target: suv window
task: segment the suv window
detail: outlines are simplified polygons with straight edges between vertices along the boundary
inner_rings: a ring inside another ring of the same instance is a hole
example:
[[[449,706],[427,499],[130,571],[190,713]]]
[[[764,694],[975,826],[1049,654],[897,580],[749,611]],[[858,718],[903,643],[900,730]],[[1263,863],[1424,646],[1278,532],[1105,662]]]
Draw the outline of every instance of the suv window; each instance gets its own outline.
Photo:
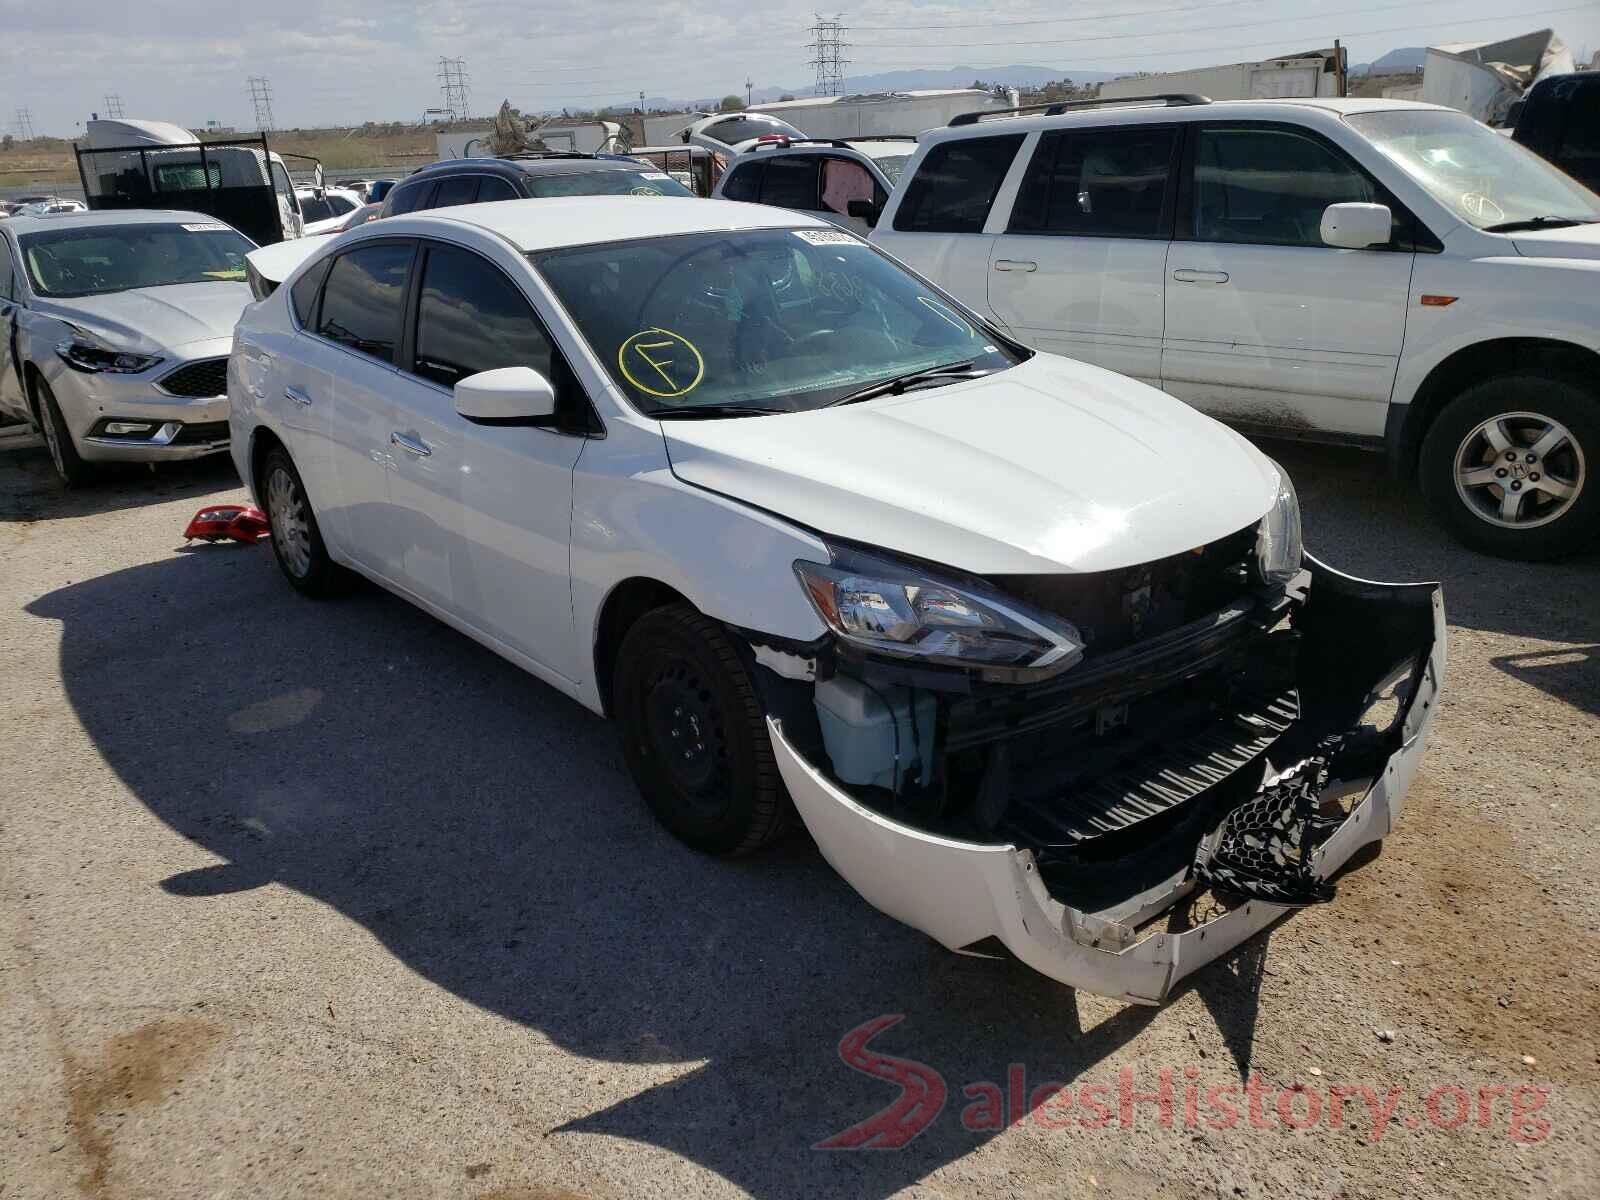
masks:
[[[392,363],[401,328],[402,301],[413,256],[412,244],[387,242],[362,246],[337,257],[330,268],[320,310],[318,334],[336,343]]]
[[[1552,89],[1551,101],[1545,107],[1554,109],[1561,124],[1561,139],[1555,157],[1556,163],[1569,173],[1592,188],[1600,184],[1600,78],[1590,80],[1579,77]]]
[[[1028,168],[1009,224],[1009,230],[1117,237],[1165,237],[1163,217],[1177,133],[1172,127],[1129,126],[1117,129],[1053,131],[1042,135]]]
[[[446,177],[439,182],[437,192],[428,208],[439,208],[472,204],[475,200],[478,191],[479,179],[476,175]]]
[[[433,190],[434,180],[431,178],[403,184],[394,188],[388,198],[386,215],[392,216],[420,210],[430,206],[426,202],[428,194]]]
[[[482,371],[511,366],[529,366],[556,382],[556,374],[552,371],[553,345],[527,299],[499,269],[474,253],[458,248],[429,246],[421,279],[412,373],[447,388],[459,380]]]
[[[1004,177],[1024,139],[1022,133],[1002,136],[965,138],[941,143],[931,148],[912,180],[896,212],[894,229],[913,232],[981,232]]]
[[[1191,229],[1194,240],[1267,245],[1323,246],[1320,231],[1323,209],[1334,203],[1373,202],[1377,197],[1370,179],[1318,139],[1287,128],[1203,128],[1198,129],[1194,160]]]
[[[325,260],[312,267],[301,276],[290,289],[290,301],[298,323],[303,328],[311,328],[317,296],[323,281],[327,274],[330,260]]]
[[[722,185],[721,198],[734,201],[758,202],[766,160],[742,164],[736,167]]]
[[[839,215],[848,216],[848,203],[852,200],[866,200],[881,206],[886,197],[881,187],[867,168],[857,161],[833,156],[823,156],[822,187],[822,207]]]
[[[496,176],[480,177],[476,202],[482,203],[516,199],[520,198],[519,194],[507,180]]]
[[[816,210],[819,206],[819,187],[818,182],[820,158],[814,155],[794,155],[767,160],[759,201],[765,205],[804,210]]]

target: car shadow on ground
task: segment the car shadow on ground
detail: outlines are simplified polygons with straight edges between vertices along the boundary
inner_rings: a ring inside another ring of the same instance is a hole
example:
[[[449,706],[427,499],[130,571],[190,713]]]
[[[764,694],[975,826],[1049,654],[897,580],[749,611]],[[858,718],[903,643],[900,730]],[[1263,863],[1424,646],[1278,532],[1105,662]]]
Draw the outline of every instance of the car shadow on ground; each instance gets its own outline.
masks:
[[[11,437],[0,443],[0,522],[42,521],[82,517],[128,509],[191,495],[198,501],[219,490],[241,486],[230,456],[219,454],[185,462],[161,464],[152,469],[148,464],[102,464],[91,482],[68,491],[57,477],[42,441],[36,438],[26,441]]]
[[[1013,962],[958,957],[867,907],[801,836],[751,861],[705,859],[674,842],[645,813],[606,723],[450,629],[373,587],[321,605],[296,597],[277,575],[268,550],[217,546],[74,584],[29,604],[30,615],[61,622],[60,672],[77,715],[98,749],[139,800],[170,827],[225,861],[151,883],[186,904],[276,881],[330,906],[367,929],[422,978],[488,1011],[539,1030],[565,1050],[597,1061],[687,1064],[685,1074],[550,1132],[602,1133],[672,1150],[758,1196],[887,1195],[976,1150],[992,1134],[963,1128],[964,1084],[989,1080],[1006,1089],[1008,1064],[1027,1064],[1029,1094],[1043,1082],[1117,1083],[1104,1060],[1164,1014],[1132,1005],[1085,1030],[1073,992]],[[837,1051],[845,1032],[890,1013],[904,1018],[873,1041],[872,1050],[925,1063],[948,1084],[946,1105],[924,1132],[898,1153],[819,1153],[814,1144],[875,1114],[897,1097],[895,1086],[845,1068]],[[1241,1075],[1249,1066],[1266,940],[1260,937],[1190,981],[1220,1026]]]

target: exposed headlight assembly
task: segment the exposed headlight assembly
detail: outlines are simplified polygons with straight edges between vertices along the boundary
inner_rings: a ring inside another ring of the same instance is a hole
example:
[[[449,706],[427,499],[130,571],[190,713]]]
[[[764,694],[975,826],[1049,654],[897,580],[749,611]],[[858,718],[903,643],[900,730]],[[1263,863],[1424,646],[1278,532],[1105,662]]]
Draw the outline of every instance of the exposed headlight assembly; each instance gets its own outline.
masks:
[[[814,607],[832,631],[847,645],[873,654],[981,671],[987,679],[1026,681],[1048,678],[1074,665],[1083,656],[1084,640],[1072,623],[1054,615],[1037,612],[974,581],[941,579],[918,566],[847,548],[831,546],[829,564],[798,560],[794,569]]]
[[[140,373],[161,362],[160,357],[133,353],[114,349],[83,333],[79,332],[57,346],[57,353],[71,368],[88,373]]]
[[[1261,582],[1276,587],[1285,586],[1301,569],[1303,549],[1300,509],[1296,493],[1287,473],[1279,463],[1272,462],[1278,474],[1278,489],[1274,502],[1258,525],[1255,562]]]

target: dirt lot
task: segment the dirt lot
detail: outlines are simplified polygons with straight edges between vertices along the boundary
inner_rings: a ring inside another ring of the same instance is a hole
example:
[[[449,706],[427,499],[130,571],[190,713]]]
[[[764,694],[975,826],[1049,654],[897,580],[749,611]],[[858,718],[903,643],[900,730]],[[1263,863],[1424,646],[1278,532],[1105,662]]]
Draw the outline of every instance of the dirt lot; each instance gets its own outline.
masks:
[[[124,476],[64,498],[36,448],[0,453],[0,1198],[318,1195],[517,1198],[751,1193],[760,1196],[1000,1195],[1069,1197],[1594,1196],[1600,1161],[1600,854],[1600,553],[1555,567],[1502,564],[1448,546],[1370,455],[1275,446],[1300,483],[1313,551],[1357,575],[1444,580],[1452,633],[1445,701],[1401,831],[1342,882],[1336,903],[1301,912],[1198,977],[1164,1010],[1132,1008],[1066,990],[1020,967],[956,957],[864,906],[802,838],[753,863],[709,862],[676,845],[645,816],[605,724],[414,609],[371,588],[329,605],[292,596],[264,549],[182,546],[181,525],[203,501],[241,495],[226,463]],[[845,1068],[836,1046],[853,1027],[901,1013],[871,1046],[936,1071],[947,1098],[923,1133],[899,1150],[819,1151],[812,1146],[893,1101],[893,1083]],[[1157,1096],[1167,1070],[1174,1100],[1122,1102],[1121,1090]]]

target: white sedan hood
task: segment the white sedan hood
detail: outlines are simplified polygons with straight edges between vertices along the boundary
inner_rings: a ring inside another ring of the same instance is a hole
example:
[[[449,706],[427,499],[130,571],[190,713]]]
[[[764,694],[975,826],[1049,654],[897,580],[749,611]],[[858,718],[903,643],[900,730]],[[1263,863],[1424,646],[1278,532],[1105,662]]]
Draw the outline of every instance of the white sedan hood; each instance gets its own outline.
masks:
[[[685,481],[762,508],[826,534],[982,574],[1092,572],[1119,568],[1190,550],[1257,522],[1275,498],[1278,474],[1270,461],[1234,432],[1154,388],[1073,360],[1042,354],[991,377],[837,408],[777,416],[661,423],[674,474]]]

